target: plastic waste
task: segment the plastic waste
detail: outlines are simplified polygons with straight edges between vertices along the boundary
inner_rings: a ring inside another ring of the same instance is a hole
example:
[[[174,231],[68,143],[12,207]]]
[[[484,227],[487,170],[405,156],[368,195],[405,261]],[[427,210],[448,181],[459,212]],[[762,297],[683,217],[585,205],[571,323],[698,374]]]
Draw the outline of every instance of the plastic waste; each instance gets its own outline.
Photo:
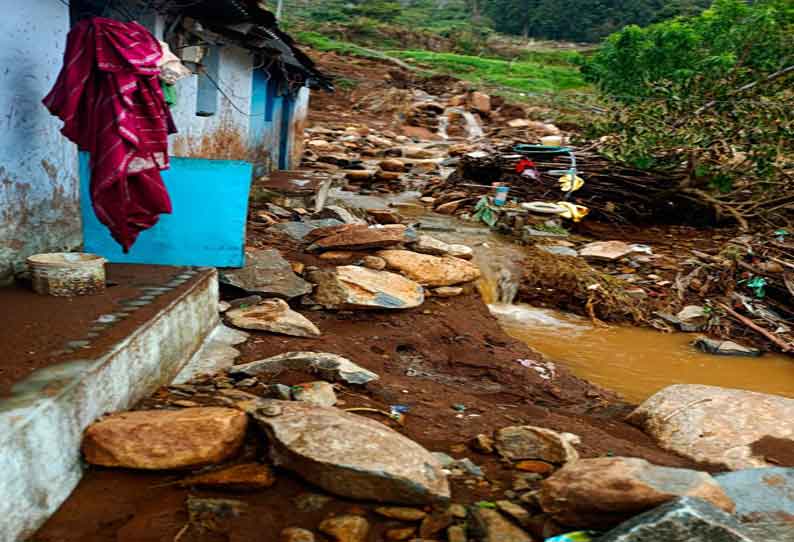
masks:
[[[537,201],[535,202],[524,202],[520,204],[520,207],[532,212],[544,214],[559,214],[565,212],[567,208],[554,203]]]
[[[497,216],[493,209],[490,206],[488,196],[483,196],[478,202],[474,208],[475,212],[473,219],[481,221],[490,227],[493,227],[497,221]]]
[[[583,179],[577,175],[567,174],[559,178],[560,189],[565,192],[572,192],[580,189],[585,183]]]
[[[572,532],[546,539],[545,542],[590,542],[595,540],[596,533],[589,531],[579,531],[575,532]]]
[[[589,213],[589,209],[586,207],[568,202],[557,202],[558,205],[564,208],[564,211],[558,213],[561,217],[573,220],[575,222],[579,222]]]
[[[509,187],[505,186],[498,186],[496,189],[496,194],[494,200],[494,206],[503,206],[506,202],[509,191]]]
[[[539,138],[543,146],[549,146],[553,147],[560,146],[563,140],[562,136],[553,135],[555,136],[547,136]]]

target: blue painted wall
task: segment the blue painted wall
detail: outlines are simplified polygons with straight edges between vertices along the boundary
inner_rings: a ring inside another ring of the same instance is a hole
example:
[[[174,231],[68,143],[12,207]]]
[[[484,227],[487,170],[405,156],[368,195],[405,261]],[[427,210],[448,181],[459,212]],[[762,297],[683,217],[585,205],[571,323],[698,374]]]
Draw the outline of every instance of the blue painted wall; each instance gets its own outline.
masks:
[[[244,240],[252,167],[249,162],[190,158],[171,158],[171,169],[163,171],[163,178],[172,201],[173,214],[161,216],[157,225],[141,233],[128,254],[124,254],[105,226],[98,221],[90,204],[89,183],[90,174],[87,153],[81,153],[81,196],[85,203],[82,208],[86,251],[104,256],[111,262],[229,267],[241,267],[244,262]]]
[[[40,102],[51,88],[61,68],[66,38],[69,28],[69,11],[66,5],[56,0],[27,0],[23,2],[5,2],[0,24],[0,282],[7,278],[14,266],[20,266],[31,253],[77,248],[81,241],[77,148],[60,134],[61,122],[50,114]]]

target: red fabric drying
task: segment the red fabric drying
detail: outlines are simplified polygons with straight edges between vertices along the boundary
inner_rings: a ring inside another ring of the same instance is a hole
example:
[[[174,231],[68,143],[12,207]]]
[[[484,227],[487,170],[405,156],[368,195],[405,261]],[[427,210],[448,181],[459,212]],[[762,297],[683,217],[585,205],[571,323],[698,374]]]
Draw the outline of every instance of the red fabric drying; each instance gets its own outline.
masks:
[[[49,111],[64,122],[61,133],[91,155],[91,198],[97,218],[109,228],[114,238],[127,253],[140,232],[155,225],[161,213],[170,213],[172,209],[169,196],[161,178],[160,171],[168,168],[167,135],[176,131],[159,83],[157,62],[163,54],[159,43],[146,28],[135,22],[126,23],[104,18],[93,18],[77,23],[68,35],[63,67],[52,90],[42,101]]]

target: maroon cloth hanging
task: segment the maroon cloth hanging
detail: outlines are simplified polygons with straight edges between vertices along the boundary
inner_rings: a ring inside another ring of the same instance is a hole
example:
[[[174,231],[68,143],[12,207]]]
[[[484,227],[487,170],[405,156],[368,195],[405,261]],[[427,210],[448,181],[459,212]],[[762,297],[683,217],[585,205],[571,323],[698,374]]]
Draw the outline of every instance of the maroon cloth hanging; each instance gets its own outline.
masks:
[[[163,54],[159,43],[147,29],[135,22],[126,23],[104,18],[92,18],[78,23],[68,34],[63,67],[52,90],[43,101],[48,110],[64,122],[61,133],[91,155],[91,180],[90,191],[94,210],[99,220],[108,227],[115,239],[127,253],[140,232],[156,224],[160,214],[172,212],[170,199],[159,172],[169,167],[167,137],[176,130],[159,83],[157,62]]]

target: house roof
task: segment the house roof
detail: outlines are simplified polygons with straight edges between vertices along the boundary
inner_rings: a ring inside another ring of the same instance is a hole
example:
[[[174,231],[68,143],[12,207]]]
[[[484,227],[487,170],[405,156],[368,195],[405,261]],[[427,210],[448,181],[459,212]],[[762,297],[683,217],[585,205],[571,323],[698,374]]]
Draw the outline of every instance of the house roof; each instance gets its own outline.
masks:
[[[203,26],[242,47],[269,57],[277,57],[293,78],[300,78],[311,87],[333,90],[331,78],[320,72],[311,58],[298,48],[293,38],[279,28],[274,14],[261,6],[261,2],[256,0],[195,0],[189,4],[175,5],[170,11],[200,21]]]

